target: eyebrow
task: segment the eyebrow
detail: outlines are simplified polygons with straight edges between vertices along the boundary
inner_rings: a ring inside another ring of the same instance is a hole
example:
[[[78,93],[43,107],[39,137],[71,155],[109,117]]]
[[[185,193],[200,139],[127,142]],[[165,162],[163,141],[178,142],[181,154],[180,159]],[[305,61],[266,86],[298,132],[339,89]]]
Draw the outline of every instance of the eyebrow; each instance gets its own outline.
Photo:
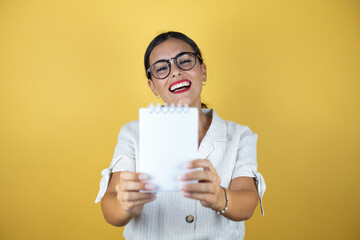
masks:
[[[176,58],[177,57],[181,54],[186,53],[190,53],[186,51],[182,51],[184,52],[181,52],[175,55],[176,56],[171,58],[165,59],[160,59],[154,62],[152,65],[159,62],[168,62],[172,59]]]
[[[154,64],[160,62],[170,62],[168,61],[172,58],[168,59],[160,59],[153,63]]]

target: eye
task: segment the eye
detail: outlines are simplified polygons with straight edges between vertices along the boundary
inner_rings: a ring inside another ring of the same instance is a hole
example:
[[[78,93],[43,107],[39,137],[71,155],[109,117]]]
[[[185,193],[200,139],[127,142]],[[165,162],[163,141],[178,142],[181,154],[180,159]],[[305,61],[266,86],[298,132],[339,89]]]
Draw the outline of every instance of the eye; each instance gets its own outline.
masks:
[[[169,68],[166,66],[162,66],[164,67],[157,68],[156,71],[156,72],[160,72],[165,71]]]
[[[180,68],[185,69],[185,70],[189,69],[194,66],[195,62],[195,59],[193,55],[186,53],[184,54],[179,56],[177,60],[177,62]]]
[[[160,73],[166,71],[168,71],[168,64],[163,62],[159,62],[161,63],[158,63],[153,66],[154,72]]]
[[[190,63],[193,61],[190,59],[182,59],[180,62],[180,64],[185,64]]]

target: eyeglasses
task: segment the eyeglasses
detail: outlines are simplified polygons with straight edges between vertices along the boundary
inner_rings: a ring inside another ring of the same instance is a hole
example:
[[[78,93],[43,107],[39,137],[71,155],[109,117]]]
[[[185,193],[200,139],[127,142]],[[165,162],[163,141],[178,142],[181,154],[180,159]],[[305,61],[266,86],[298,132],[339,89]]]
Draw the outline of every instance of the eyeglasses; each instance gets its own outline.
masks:
[[[174,62],[177,67],[182,70],[186,71],[191,70],[196,64],[196,60],[198,56],[201,61],[201,57],[197,53],[189,52],[181,52],[173,58],[167,59],[162,59],[156,62],[150,66],[147,70],[147,72],[151,73],[152,76],[158,79],[164,79],[169,76],[169,75],[171,71],[171,65],[170,60],[174,59]]]

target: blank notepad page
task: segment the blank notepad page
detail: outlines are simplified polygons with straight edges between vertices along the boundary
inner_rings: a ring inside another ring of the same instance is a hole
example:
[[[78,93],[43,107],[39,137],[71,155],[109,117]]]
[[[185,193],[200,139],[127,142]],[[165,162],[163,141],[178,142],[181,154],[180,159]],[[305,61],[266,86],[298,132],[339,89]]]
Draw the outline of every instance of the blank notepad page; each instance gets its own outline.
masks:
[[[198,112],[197,108],[181,107],[177,107],[173,106],[169,107],[155,107],[151,106],[148,108],[141,108],[139,111],[139,158],[137,171],[145,173],[150,176],[150,182],[156,185],[156,191],[179,191],[179,185],[178,176],[185,172],[184,165],[187,162],[197,158],[198,138]]]

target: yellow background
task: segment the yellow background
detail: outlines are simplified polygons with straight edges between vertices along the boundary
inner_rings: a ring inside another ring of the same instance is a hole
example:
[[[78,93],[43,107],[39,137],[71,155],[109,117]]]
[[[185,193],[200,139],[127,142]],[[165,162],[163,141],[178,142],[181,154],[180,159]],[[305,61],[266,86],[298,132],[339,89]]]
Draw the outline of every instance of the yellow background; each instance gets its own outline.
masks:
[[[203,100],[223,118],[247,125],[259,135],[258,150],[259,171],[264,175],[268,187],[264,197],[265,218],[258,209],[246,224],[246,239],[360,239],[360,162],[360,128],[360,2],[355,0],[319,1],[304,0],[284,1],[279,0],[207,1],[186,0],[180,1],[26,1],[0,0],[0,151],[0,239],[122,239],[122,229],[109,226],[103,218],[99,204],[93,204],[98,191],[101,170],[109,166],[120,127],[127,122],[137,119],[139,107],[144,107],[156,100],[147,86],[143,65],[143,55],[149,42],[162,31],[173,30],[184,32],[199,44],[208,68],[208,81],[203,93]]]

